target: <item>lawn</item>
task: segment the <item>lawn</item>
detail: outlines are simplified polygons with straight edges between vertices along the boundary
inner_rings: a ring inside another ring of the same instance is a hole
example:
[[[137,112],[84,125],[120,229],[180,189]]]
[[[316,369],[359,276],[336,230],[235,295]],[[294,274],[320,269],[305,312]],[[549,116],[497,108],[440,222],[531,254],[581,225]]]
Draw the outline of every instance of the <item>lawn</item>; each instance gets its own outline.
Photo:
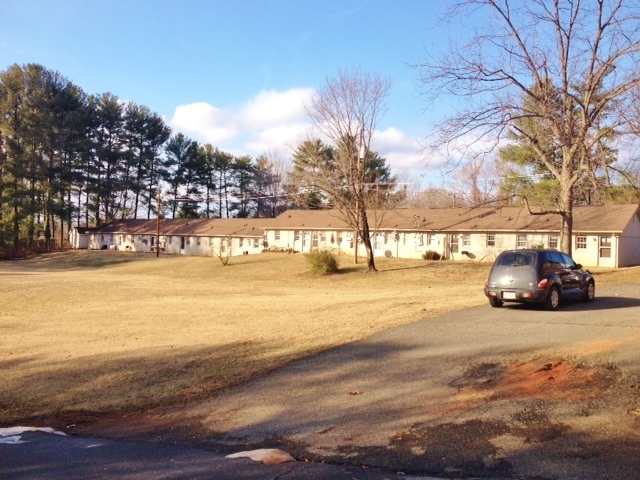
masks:
[[[303,254],[265,254],[233,258],[227,267],[214,258],[166,256],[104,251],[75,251],[47,255],[24,261],[0,262],[0,367],[3,371],[0,386],[0,424],[8,424],[38,416],[71,415],[87,412],[106,414],[144,409],[196,400],[313,353],[361,339],[378,331],[486,302],[482,288],[490,266],[485,264],[392,259],[378,259],[378,273],[365,273],[365,265],[354,265],[352,257],[340,257],[341,274],[326,276],[311,275]],[[638,281],[640,268],[595,271],[597,284]]]

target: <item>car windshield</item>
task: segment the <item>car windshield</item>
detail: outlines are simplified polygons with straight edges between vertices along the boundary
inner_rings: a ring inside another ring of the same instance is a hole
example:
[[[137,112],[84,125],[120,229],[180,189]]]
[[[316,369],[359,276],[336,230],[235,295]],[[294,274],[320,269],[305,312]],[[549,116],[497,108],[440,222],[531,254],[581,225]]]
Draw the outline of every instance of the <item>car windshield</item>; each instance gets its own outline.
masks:
[[[510,252],[505,254],[498,260],[497,264],[503,266],[527,266],[532,264],[532,260],[531,257],[525,254],[514,252]]]

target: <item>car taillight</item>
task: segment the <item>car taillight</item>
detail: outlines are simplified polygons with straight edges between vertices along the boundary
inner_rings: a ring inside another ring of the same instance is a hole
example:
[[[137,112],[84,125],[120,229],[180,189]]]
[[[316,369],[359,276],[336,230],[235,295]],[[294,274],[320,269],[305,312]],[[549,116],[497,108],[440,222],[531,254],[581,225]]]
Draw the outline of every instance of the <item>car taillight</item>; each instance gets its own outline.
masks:
[[[537,284],[538,289],[544,289],[547,287],[548,283],[548,279],[545,278],[538,282],[538,286]]]
[[[490,286],[489,285],[489,279],[486,279],[484,285],[486,287]]]

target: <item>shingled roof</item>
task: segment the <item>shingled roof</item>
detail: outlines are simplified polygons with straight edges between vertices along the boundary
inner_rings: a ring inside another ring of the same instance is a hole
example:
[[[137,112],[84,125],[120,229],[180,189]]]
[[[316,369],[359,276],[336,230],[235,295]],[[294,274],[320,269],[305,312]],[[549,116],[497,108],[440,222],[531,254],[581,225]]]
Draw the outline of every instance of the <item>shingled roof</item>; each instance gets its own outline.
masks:
[[[556,214],[532,215],[524,207],[482,207],[478,208],[396,209],[385,212],[379,228],[384,230],[433,231],[453,232],[466,231],[520,231],[557,232],[560,227],[560,217]],[[638,214],[638,205],[611,205],[607,206],[574,206],[574,232],[622,232],[634,216]],[[289,210],[277,217],[269,227],[273,229],[345,229],[349,227],[336,210]],[[377,224],[375,217],[381,218],[380,212],[369,212],[371,227]]]
[[[160,235],[190,236],[210,236],[215,237],[228,236],[263,237],[264,228],[274,219],[248,219],[232,218],[228,219],[216,218],[212,219],[160,219]],[[124,219],[111,221],[93,229],[92,233],[122,233],[138,235],[152,235],[157,233],[158,225],[156,219],[150,220],[130,220]]]
[[[381,230],[415,231],[468,232],[476,231],[497,232],[531,231],[540,232],[557,232],[560,228],[560,217],[556,214],[533,215],[524,207],[496,207],[460,208],[410,209],[396,209],[383,212],[369,211],[370,227],[378,225]],[[280,230],[345,230],[350,228],[337,210],[288,210],[276,218],[174,219],[161,220],[160,231],[162,235],[227,236],[262,237],[265,229]],[[574,233],[618,233],[623,231],[635,215],[639,215],[637,205],[610,205],[606,206],[574,206]],[[122,233],[140,235],[148,235],[157,233],[157,220],[115,220],[90,230],[95,233]],[[383,218],[380,223],[375,218]]]

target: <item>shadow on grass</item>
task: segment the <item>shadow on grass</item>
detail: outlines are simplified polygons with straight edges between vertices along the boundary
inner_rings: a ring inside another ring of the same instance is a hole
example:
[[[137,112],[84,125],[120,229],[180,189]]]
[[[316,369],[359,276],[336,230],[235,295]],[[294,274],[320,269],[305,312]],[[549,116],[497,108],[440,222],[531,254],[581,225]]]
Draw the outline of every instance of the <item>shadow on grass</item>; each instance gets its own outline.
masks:
[[[0,424],[21,423],[36,415],[51,418],[61,415],[68,419],[73,417],[73,412],[98,412],[103,416],[129,411],[137,411],[174,404],[181,404],[205,398],[222,390],[246,381],[259,373],[263,374],[287,364],[293,359],[290,355],[279,355],[271,351],[283,349],[282,345],[267,345],[256,342],[244,342],[220,346],[201,348],[152,348],[117,354],[93,355],[55,361],[44,357],[25,356],[0,362],[4,377],[0,387]]]
[[[0,262],[0,268],[19,269],[24,273],[36,271],[65,270],[78,270],[96,268],[101,268],[128,263],[150,260],[156,258],[152,254],[137,252],[126,252],[91,250],[75,250],[73,251],[59,252],[35,256],[26,259],[14,260]]]

